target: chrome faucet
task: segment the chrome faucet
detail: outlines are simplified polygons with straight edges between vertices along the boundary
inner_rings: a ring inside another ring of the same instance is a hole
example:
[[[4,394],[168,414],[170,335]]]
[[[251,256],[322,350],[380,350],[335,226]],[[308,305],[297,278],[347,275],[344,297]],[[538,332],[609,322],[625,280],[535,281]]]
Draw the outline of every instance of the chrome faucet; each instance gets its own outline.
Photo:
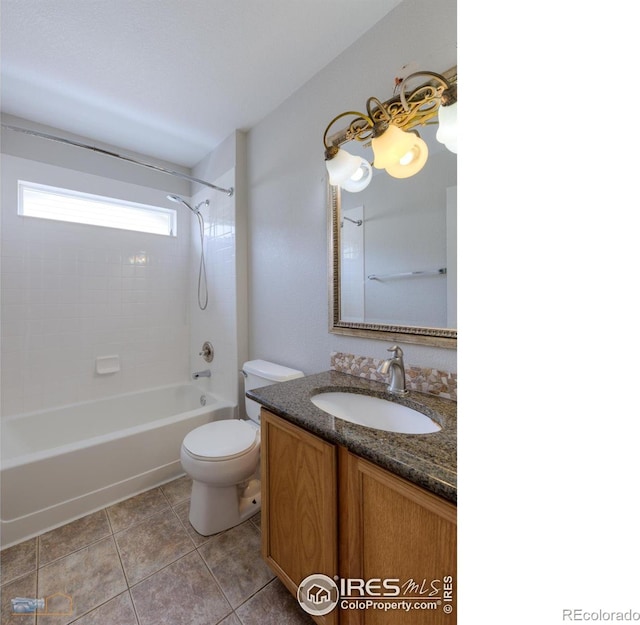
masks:
[[[391,375],[390,382],[386,390],[395,395],[407,395],[408,393],[405,387],[405,372],[403,358],[403,351],[398,345],[394,345],[386,350],[393,353],[392,357],[383,361],[379,366],[377,370],[379,373],[386,374],[391,370]]]
[[[204,370],[197,372],[192,373],[192,379],[196,380],[202,377],[211,377],[211,372],[208,368],[207,370]]]

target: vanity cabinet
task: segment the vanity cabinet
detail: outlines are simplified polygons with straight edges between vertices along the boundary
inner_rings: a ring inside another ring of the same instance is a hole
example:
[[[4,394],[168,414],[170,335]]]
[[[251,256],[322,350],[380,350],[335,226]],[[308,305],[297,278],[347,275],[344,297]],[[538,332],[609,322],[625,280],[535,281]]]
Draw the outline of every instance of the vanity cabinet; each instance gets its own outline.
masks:
[[[331,444],[262,408],[262,551],[265,559],[295,597],[300,581],[315,572],[356,582],[349,595],[356,599],[360,593],[356,580],[374,580],[370,588],[376,593],[376,580],[387,580],[388,586],[377,590],[383,597],[380,602],[400,601],[411,596],[411,603],[427,603],[431,609],[336,609],[324,616],[313,617],[317,623],[331,625],[435,625],[456,623],[455,589],[456,577],[456,506],[352,453],[343,447]]]
[[[337,549],[337,450],[335,446],[263,409],[261,413],[261,458],[262,504],[261,508],[262,556],[291,593],[296,596],[298,586],[307,576],[318,573],[333,577],[338,574]],[[338,625],[337,610],[314,619],[322,625]]]
[[[340,543],[339,548],[340,576],[344,578],[398,580],[390,585],[400,587],[400,597],[385,597],[386,603],[411,597],[407,603],[413,606],[428,604],[428,608],[385,611],[381,609],[355,610],[341,610],[341,625],[452,625],[456,623],[455,591],[457,542],[456,521],[456,506],[340,447],[339,458]]]

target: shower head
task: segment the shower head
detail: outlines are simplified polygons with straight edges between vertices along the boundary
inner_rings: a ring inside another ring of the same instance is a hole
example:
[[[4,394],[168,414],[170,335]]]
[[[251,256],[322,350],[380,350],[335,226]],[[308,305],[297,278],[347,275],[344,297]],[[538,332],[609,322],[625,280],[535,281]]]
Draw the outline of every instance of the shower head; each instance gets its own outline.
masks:
[[[205,310],[208,303],[208,290],[206,273],[205,252],[204,240],[205,236],[205,219],[198,209],[203,205],[209,206],[209,200],[207,199],[201,202],[194,208],[185,200],[180,196],[173,194],[167,194],[167,199],[171,201],[185,206],[196,215],[199,224],[200,236],[200,264],[198,278],[198,287],[197,291],[198,297],[198,305],[201,310]],[[202,289],[204,289],[204,295],[202,295]]]
[[[177,195],[169,194],[165,197],[171,201],[177,203],[182,204],[188,208],[190,210],[195,213],[196,211],[192,206],[187,203],[184,199]]]
[[[182,204],[194,213],[199,215],[199,209],[201,205],[209,206],[209,200],[207,199],[200,203],[194,208],[180,196],[172,194],[168,194],[166,197],[171,201],[177,203]]]

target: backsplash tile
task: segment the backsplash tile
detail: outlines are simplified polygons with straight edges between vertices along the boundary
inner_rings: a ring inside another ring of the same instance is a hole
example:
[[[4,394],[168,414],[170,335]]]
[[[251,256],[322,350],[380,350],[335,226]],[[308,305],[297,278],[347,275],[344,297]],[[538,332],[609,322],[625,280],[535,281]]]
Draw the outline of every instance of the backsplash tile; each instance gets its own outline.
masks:
[[[457,401],[457,374],[438,370],[437,369],[414,366],[407,364],[405,368],[406,380],[406,389],[434,395]],[[386,383],[388,377],[377,372],[377,368],[384,361],[382,359],[332,351],[330,369],[371,380]]]

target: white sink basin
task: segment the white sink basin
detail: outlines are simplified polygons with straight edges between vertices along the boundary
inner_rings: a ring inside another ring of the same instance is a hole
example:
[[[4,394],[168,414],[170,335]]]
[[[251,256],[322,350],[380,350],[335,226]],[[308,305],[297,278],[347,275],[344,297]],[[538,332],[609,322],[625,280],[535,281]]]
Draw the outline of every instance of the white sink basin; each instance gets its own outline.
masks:
[[[368,427],[397,433],[420,434],[438,432],[441,426],[424,414],[403,405],[373,396],[344,392],[322,392],[311,397],[311,402],[323,411],[347,421]]]

